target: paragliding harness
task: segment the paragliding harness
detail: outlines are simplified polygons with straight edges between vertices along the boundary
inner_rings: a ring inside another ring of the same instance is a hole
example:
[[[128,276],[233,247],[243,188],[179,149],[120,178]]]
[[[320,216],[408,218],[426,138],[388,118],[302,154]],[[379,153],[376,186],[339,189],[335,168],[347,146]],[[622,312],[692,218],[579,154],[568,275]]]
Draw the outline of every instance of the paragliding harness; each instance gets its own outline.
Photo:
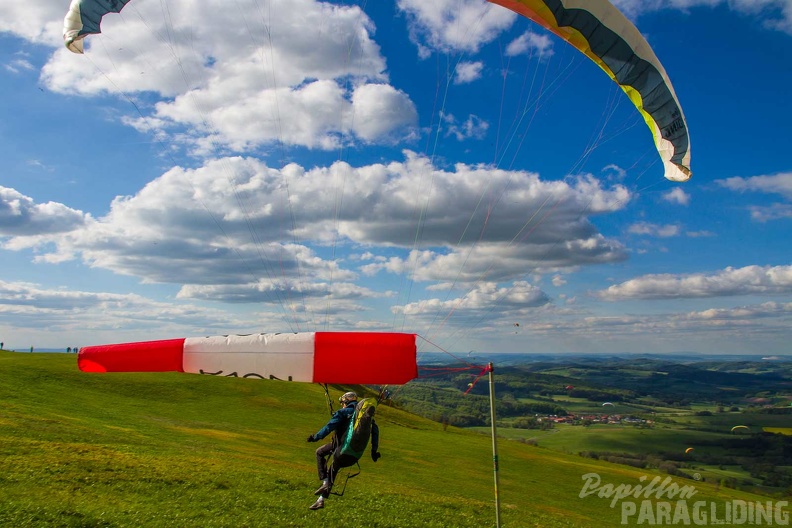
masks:
[[[348,481],[361,473],[359,460],[368,445],[371,433],[373,419],[379,399],[369,398],[363,398],[356,404],[355,409],[343,437],[336,437],[335,442],[336,446],[328,465],[339,469],[357,466],[356,471],[352,470],[347,473],[341,491],[331,491],[333,495],[343,496]],[[326,384],[325,391],[331,415],[333,411],[332,404]],[[337,471],[335,477],[339,476]]]

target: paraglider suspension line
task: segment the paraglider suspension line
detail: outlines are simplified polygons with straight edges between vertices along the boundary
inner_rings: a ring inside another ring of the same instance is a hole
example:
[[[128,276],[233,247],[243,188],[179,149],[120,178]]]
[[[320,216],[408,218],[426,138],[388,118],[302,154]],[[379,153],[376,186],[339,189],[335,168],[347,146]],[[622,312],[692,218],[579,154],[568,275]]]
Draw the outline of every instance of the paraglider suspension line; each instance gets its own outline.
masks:
[[[324,383],[326,384],[322,384],[323,389],[324,389],[326,400],[329,410],[330,415],[332,416],[334,412],[333,407],[332,400],[329,394],[328,384]]]
[[[340,491],[331,491],[330,493],[337,496],[342,497],[344,494],[349,479],[353,478],[357,476],[361,473],[361,469],[359,463],[356,463],[357,471],[353,473],[350,471],[345,475],[344,484]]]

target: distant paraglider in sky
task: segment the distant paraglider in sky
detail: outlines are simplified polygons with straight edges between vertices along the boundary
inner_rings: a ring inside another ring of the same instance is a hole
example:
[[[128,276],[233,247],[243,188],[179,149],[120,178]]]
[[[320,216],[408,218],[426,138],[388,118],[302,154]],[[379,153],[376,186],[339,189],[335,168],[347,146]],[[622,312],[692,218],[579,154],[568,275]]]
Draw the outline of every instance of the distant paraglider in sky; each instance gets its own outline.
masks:
[[[749,431],[749,427],[748,427],[744,425],[737,425],[731,428],[731,432],[733,433],[736,431],[743,429],[747,431]]]
[[[609,402],[605,402],[601,405],[604,406],[610,406],[615,407],[615,405],[613,403]]]
[[[688,454],[693,451],[694,451],[694,448],[692,447],[688,447],[685,451],[686,454]]]

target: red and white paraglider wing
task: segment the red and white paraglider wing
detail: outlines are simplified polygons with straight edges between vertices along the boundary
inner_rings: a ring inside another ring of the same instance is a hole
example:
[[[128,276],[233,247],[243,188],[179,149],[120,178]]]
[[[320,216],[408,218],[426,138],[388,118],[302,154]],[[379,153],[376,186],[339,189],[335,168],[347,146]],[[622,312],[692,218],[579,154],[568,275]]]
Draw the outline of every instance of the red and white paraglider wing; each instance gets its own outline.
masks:
[[[257,377],[306,382],[313,382],[314,356],[314,333],[306,333],[234,335],[184,339],[183,370],[190,373],[226,375],[236,375],[242,377]]]
[[[415,334],[363,332],[316,332],[314,363],[314,382],[348,384],[397,385],[404,384],[418,376],[417,366]]]
[[[302,332],[304,333],[234,335],[179,339],[82,347],[78,355],[78,367],[84,372],[164,372],[169,371],[307,382],[350,384],[404,384],[417,376],[415,334],[352,332]]]
[[[166,372],[170,371],[183,372],[182,359],[184,338],[167,340],[92,346],[82,347],[78,354],[78,368],[84,372]]]

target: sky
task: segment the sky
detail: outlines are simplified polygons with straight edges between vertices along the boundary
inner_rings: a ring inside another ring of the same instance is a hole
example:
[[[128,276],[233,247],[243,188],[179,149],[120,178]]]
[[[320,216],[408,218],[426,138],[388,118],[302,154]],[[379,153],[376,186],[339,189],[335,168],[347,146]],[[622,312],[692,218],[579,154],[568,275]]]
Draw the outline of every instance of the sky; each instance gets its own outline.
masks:
[[[649,128],[623,91],[587,57],[530,21],[484,0],[394,0],[327,2],[299,0],[133,0],[119,13],[105,16],[101,34],[86,37],[84,56],[68,52],[61,37],[67,0],[0,0],[0,160],[0,339],[7,349],[50,348],[209,335],[311,331],[391,331],[417,333],[420,352],[791,354],[792,346],[792,103],[792,0],[614,0],[640,30],[667,71],[686,118],[691,139],[691,179],[683,184],[666,180]]]

